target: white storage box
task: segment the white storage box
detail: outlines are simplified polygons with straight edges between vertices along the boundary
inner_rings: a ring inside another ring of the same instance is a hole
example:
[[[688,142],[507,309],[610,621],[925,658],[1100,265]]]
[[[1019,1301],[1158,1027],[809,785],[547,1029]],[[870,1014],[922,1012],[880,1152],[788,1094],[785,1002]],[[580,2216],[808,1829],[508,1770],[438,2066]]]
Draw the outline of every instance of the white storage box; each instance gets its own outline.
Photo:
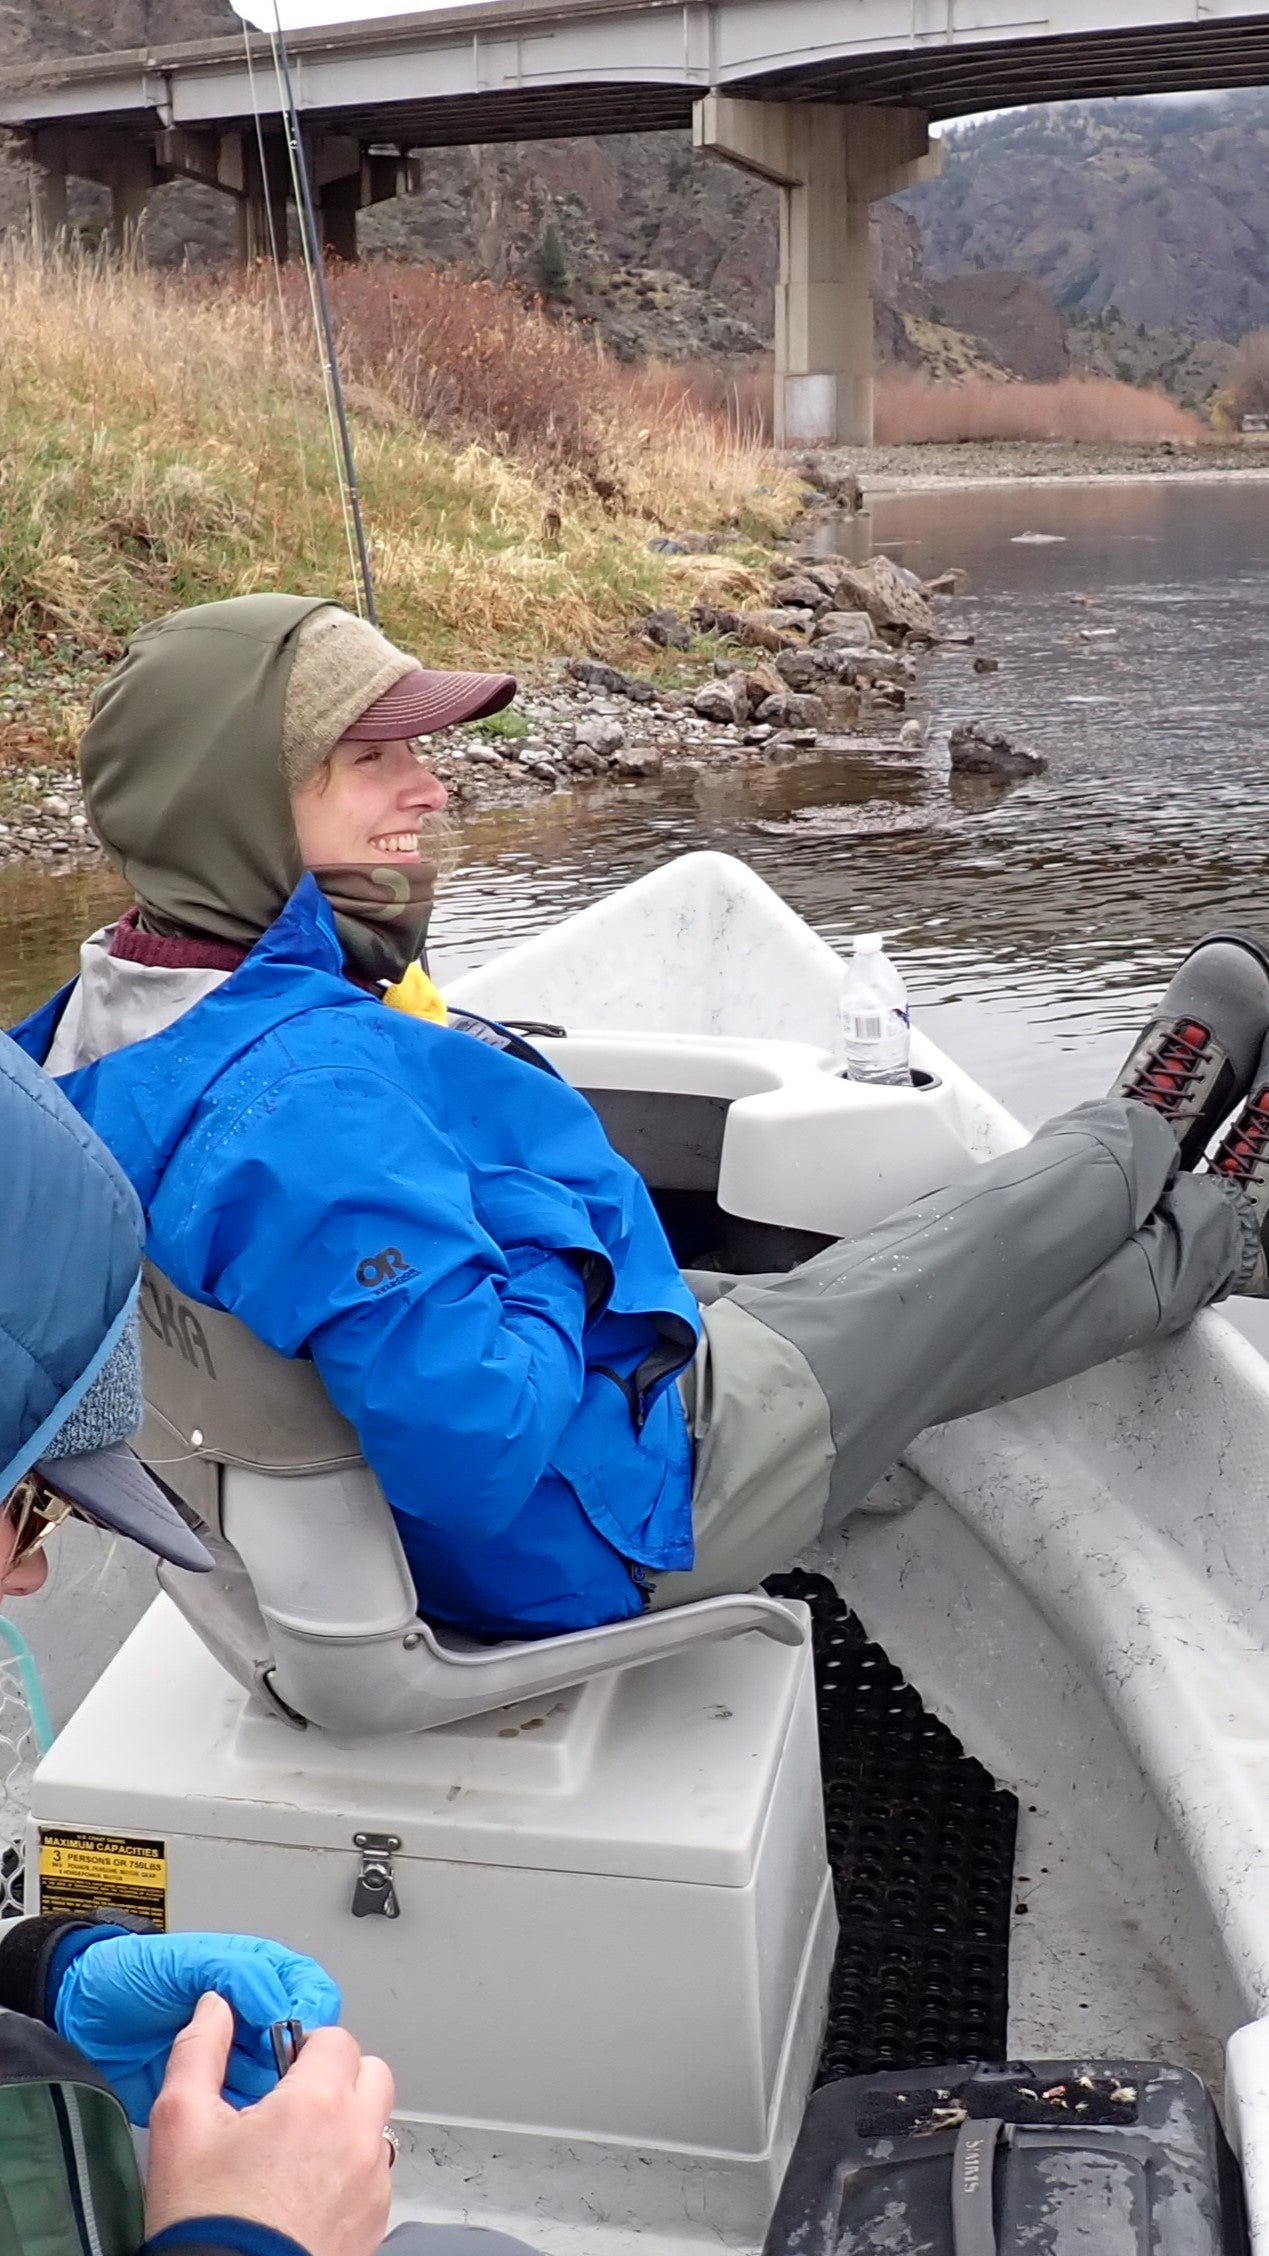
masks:
[[[343,1986],[347,2023],[392,2064],[406,2121],[724,2158],[770,2159],[785,2118],[795,2123],[815,2061],[834,1923],[824,1849],[810,1650],[752,1636],[693,1648],[674,1658],[434,1732],[353,1746],[289,1728],[233,1686],[165,1598],[158,1600],[40,1766],[34,1788],[31,1876],[42,1865],[46,1903],[98,1895],[126,1905],[161,1887],[169,1927],[259,1931],[315,1954]],[[392,1879],[400,1916],[354,1916],[351,1907],[363,1861],[357,1834],[393,1836]]]

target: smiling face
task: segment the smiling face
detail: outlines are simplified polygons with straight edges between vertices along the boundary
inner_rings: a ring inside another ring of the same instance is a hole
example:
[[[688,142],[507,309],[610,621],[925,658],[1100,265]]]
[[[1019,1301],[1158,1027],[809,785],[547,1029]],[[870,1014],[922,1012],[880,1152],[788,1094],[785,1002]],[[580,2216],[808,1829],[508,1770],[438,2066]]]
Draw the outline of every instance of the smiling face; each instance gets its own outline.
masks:
[[[420,835],[429,829],[429,818],[440,814],[448,801],[445,786],[420,762],[412,744],[405,741],[366,742],[344,737],[318,773],[292,795],[291,804],[302,859],[307,869],[390,863],[417,864],[422,858]]]

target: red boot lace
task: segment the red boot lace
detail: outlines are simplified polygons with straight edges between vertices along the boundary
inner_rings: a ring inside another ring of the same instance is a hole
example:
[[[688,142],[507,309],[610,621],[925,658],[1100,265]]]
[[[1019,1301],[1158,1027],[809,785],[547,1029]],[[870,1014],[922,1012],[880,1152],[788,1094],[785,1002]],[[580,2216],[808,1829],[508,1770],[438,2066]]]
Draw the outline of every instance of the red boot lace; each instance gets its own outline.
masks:
[[[1142,1064],[1136,1073],[1134,1095],[1170,1118],[1183,1109],[1208,1061],[1209,1031],[1195,1021],[1163,1030],[1156,1052]]]
[[[1249,1101],[1243,1113],[1229,1131],[1211,1160],[1212,1168],[1233,1183],[1246,1187],[1256,1183],[1269,1163],[1269,1090],[1261,1090]]]

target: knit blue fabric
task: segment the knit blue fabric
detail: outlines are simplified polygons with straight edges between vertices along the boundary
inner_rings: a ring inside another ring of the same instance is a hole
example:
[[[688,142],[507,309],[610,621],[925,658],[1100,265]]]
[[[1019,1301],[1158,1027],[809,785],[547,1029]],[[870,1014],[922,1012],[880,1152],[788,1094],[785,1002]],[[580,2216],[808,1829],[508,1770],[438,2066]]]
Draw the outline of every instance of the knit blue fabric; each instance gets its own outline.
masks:
[[[143,1416],[143,1401],[138,1317],[133,1313],[112,1352],[81,1399],[42,1454],[45,1460],[91,1452],[125,1441],[135,1433]]]

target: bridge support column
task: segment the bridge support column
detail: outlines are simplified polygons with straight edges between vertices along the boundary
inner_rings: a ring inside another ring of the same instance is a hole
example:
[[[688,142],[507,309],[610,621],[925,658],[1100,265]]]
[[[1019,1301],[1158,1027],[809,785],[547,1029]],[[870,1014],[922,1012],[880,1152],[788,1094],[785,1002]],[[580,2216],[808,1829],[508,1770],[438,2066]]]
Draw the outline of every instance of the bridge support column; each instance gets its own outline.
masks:
[[[775,435],[778,446],[870,444],[873,434],[873,332],[868,211],[872,202],[938,173],[939,151],[930,147],[926,114],[915,109],[762,102],[712,94],[695,107],[695,143],[781,189],[781,268],[776,297]]]
[[[151,141],[110,129],[66,130],[56,128],[40,130],[26,138],[23,150],[33,165],[31,199],[32,235],[37,245],[50,248],[67,229],[67,177],[85,178],[108,188],[111,198],[110,238],[116,251],[134,247],[141,232],[148,195],[161,178]]]
[[[68,166],[60,135],[36,134],[27,139],[23,151],[30,163],[30,211],[32,240],[38,252],[44,254],[66,240],[68,225]]]
[[[395,145],[372,145],[366,149],[356,140],[334,135],[315,135],[309,146],[310,169],[315,195],[322,253],[350,264],[359,256],[357,222],[359,211],[418,186],[418,166]]]
[[[353,264],[358,258],[357,215],[365,200],[362,190],[363,154],[359,141],[339,135],[314,134],[308,141],[308,160],[322,256]]]
[[[288,201],[286,181],[286,157],[281,145],[265,143],[265,169],[261,166],[259,149],[253,144],[244,150],[244,189],[237,203],[237,254],[240,265],[249,266],[271,260],[275,249],[280,264],[288,257]]]
[[[355,263],[359,257],[357,219],[361,204],[359,177],[354,176],[329,182],[320,189],[318,201],[318,225],[322,254],[347,263]]]
[[[248,266],[270,258],[274,240],[282,260],[287,254],[287,163],[285,147],[278,134],[263,135],[264,164],[255,130],[231,130],[170,128],[158,134],[155,158],[165,177],[187,177],[230,195],[235,199],[238,260]]]
[[[116,250],[130,255],[137,248],[142,232],[149,192],[158,183],[152,149],[144,142],[122,141],[105,168],[106,183],[111,195],[111,239]]]

